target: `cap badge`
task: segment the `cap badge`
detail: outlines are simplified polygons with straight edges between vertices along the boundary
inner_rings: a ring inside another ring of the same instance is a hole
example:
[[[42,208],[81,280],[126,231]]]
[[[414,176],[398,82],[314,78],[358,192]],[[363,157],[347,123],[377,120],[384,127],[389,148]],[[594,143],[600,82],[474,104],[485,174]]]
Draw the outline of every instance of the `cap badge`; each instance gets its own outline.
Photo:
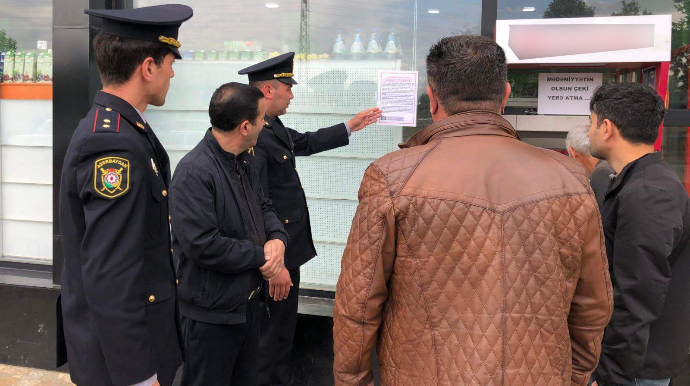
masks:
[[[179,48],[181,47],[181,43],[178,42],[175,38],[167,37],[161,35],[161,36],[158,37],[158,40],[163,43]]]

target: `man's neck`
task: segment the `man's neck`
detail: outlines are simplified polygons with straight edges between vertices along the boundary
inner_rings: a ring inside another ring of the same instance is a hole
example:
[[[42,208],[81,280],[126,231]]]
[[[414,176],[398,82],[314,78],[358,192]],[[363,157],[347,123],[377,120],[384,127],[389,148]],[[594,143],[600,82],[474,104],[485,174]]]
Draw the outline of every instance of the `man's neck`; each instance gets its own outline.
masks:
[[[211,132],[215,139],[216,139],[223,150],[236,156],[247,150],[247,147],[240,142],[233,133],[236,131],[228,133],[223,132],[215,128],[212,128]]]
[[[148,102],[143,93],[142,90],[128,82],[125,84],[113,86],[104,86],[102,91],[116,96],[126,101],[141,113],[145,111],[148,106]]]
[[[586,158],[587,165],[585,166],[589,173],[590,175],[594,169],[599,161],[600,160],[591,156]]]
[[[654,145],[629,145],[617,152],[611,154],[610,159],[607,160],[615,171],[619,173],[630,163],[646,155],[654,152]]]

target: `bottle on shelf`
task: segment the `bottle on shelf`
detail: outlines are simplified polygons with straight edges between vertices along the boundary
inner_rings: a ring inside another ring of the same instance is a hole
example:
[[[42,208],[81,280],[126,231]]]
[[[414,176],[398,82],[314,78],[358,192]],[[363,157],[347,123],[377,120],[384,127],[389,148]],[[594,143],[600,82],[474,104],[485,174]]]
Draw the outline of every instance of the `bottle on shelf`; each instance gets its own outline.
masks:
[[[332,59],[335,59],[340,60],[345,58],[347,54],[347,49],[344,42],[342,35],[342,30],[339,30],[336,39],[332,52]]]
[[[369,41],[367,48],[367,57],[370,59],[377,59],[381,57],[381,51],[382,53],[381,47],[379,43],[379,35],[376,28],[374,28]]]
[[[396,37],[395,32],[391,31],[389,34],[387,42],[384,49],[384,58],[387,60],[393,60],[399,57],[399,51]]]
[[[350,49],[350,55],[352,60],[361,60],[363,55],[364,49],[362,42],[361,43],[360,31],[358,28],[357,30],[354,41]]]

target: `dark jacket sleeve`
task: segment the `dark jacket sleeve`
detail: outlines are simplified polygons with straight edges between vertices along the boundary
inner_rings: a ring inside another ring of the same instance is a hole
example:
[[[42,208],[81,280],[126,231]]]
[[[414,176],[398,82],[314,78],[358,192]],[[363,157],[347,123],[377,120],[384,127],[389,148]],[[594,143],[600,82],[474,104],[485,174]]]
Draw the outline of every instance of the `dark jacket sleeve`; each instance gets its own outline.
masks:
[[[183,253],[199,267],[223,273],[236,274],[252,269],[260,268],[265,262],[263,248],[255,246],[251,241],[223,236],[219,228],[215,207],[214,192],[217,188],[208,174],[191,167],[176,170],[171,189],[171,203],[172,229],[182,249]]]
[[[313,132],[301,133],[290,128],[286,128],[289,130],[295,146],[294,152],[298,156],[306,156],[344,146],[349,144],[349,138],[346,125],[342,123],[331,127],[323,128]]]
[[[610,175],[615,173],[615,172],[606,161],[600,161],[596,166],[592,172],[590,179],[590,184],[593,191],[596,197],[597,202],[601,211],[603,207],[604,199],[610,183],[611,181]]]
[[[145,173],[149,165],[136,150],[138,145],[123,135],[94,134],[82,145],[77,168],[77,184],[83,205],[85,228],[81,249],[81,262],[84,291],[91,314],[91,325],[97,333],[109,374],[114,385],[132,385],[150,378],[156,371],[145,313],[147,295],[144,288],[143,274],[145,221],[147,194],[150,190]],[[125,192],[116,198],[107,198],[96,191],[96,180],[99,176],[95,167],[95,161],[104,157],[119,157],[129,162],[129,174],[123,174],[122,187]]]
[[[681,214],[674,202],[665,192],[649,187],[644,187],[619,196],[620,202],[617,217],[612,264],[612,278],[614,282],[614,311],[612,319],[605,332],[601,361],[595,373],[595,379],[614,384],[626,384],[634,382],[636,375],[642,370],[649,338],[650,325],[661,313],[671,276],[671,272],[668,259],[682,232],[682,221]]]
[[[265,192],[263,186],[259,181],[258,170],[253,170],[253,181],[252,185],[256,191],[258,201],[261,204],[262,216],[264,224],[265,233],[268,240],[277,239],[282,240],[286,247],[288,246],[289,236],[276,214],[271,201]]]
[[[269,197],[269,187],[267,165],[267,155],[265,150],[259,144],[253,148],[254,152],[254,162],[253,164],[257,174],[258,174],[259,182],[261,186],[265,196]]]

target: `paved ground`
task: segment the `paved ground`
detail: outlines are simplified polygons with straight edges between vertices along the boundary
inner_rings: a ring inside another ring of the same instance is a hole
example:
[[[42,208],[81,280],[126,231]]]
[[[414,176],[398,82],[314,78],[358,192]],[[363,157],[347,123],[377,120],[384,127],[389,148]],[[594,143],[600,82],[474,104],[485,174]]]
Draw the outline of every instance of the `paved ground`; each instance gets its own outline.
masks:
[[[0,386],[75,386],[70,382],[69,375],[64,373],[48,371],[22,367],[12,366],[0,364]]]

